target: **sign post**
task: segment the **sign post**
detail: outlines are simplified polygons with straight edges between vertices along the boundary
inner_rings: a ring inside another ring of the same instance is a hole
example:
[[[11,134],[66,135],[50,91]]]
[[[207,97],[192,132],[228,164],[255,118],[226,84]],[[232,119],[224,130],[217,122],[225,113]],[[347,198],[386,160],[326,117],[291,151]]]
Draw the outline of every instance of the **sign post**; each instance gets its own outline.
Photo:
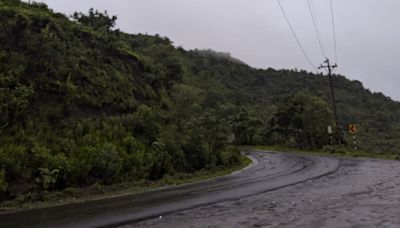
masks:
[[[327,131],[329,135],[329,142],[330,146],[334,146],[332,144],[332,126],[328,125],[327,127]]]
[[[354,148],[355,150],[359,149],[357,147],[357,140],[356,135],[358,131],[358,128],[356,124],[349,124],[349,133],[353,135],[353,142]]]

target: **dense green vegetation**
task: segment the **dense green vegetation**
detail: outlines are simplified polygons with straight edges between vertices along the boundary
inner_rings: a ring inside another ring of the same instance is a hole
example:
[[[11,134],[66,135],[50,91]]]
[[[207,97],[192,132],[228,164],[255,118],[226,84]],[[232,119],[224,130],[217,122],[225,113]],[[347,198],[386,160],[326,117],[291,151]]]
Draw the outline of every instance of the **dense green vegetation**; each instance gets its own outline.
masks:
[[[71,187],[85,187],[96,183],[104,185],[138,180],[158,180],[166,176],[235,166],[240,163],[240,152],[232,144],[254,144],[281,145],[308,149],[324,147],[329,142],[325,126],[332,123],[328,82],[325,76],[294,70],[254,69],[225,53],[219,53],[209,50],[186,50],[174,47],[168,38],[141,34],[135,35],[126,34],[115,29],[116,18],[93,10],[86,14],[77,13],[70,17],[50,11],[45,4],[28,4],[13,0],[0,0],[0,144],[0,200],[10,200],[22,195],[47,191],[59,191]],[[364,88],[360,82],[337,75],[334,80],[337,91],[339,116],[343,134],[348,123],[356,123],[360,125],[359,141],[362,149],[380,153],[399,153],[400,142],[398,136],[400,113],[400,104],[380,94],[372,93]]]
[[[210,170],[238,165],[240,161],[240,154],[237,148],[227,147],[231,126],[228,118],[234,111],[227,108],[225,113],[219,111],[219,106],[212,107],[204,102],[205,95],[201,89],[195,90],[182,82],[186,70],[180,52],[174,48],[169,40],[160,37],[132,36],[113,29],[116,18],[91,10],[88,15],[76,14],[70,19],[60,14],[54,14],[43,4],[27,4],[16,1],[0,1],[0,19],[1,23],[0,46],[0,110],[1,114],[0,125],[0,189],[3,199],[11,199],[30,192],[61,190],[70,187],[88,186],[94,183],[107,184],[145,179],[154,180],[178,173],[189,173],[204,169]]]
[[[269,141],[273,145],[283,145],[287,143],[290,145],[295,145],[300,148],[320,148],[330,143],[328,137],[326,137],[326,129],[320,126],[332,126],[332,115],[330,112],[328,104],[320,98],[312,95],[309,91],[301,91],[296,94],[288,98],[285,104],[280,107],[274,116],[270,121],[268,130],[266,130],[267,134],[266,141]]]

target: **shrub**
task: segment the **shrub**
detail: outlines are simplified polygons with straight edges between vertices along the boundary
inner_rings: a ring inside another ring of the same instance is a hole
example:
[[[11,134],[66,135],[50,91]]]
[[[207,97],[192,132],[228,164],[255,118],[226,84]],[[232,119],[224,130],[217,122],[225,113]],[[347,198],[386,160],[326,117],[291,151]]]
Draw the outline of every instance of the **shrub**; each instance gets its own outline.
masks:
[[[173,171],[172,162],[172,158],[169,154],[165,149],[165,144],[161,142],[157,141],[153,143],[152,148],[152,166],[150,167],[149,174],[148,178],[152,180],[157,180],[163,178],[164,175]]]
[[[146,154],[147,154],[145,150],[138,150],[134,152],[129,154],[124,154],[123,163],[122,173],[124,174],[126,180],[138,180],[143,179],[148,176],[148,167],[150,162],[146,162]]]
[[[21,178],[25,179],[30,177],[31,171],[28,166],[29,158],[28,154],[28,150],[23,146],[11,145],[7,145],[0,149],[0,169],[4,169],[6,171],[6,175],[7,179],[11,181],[21,179]]]
[[[132,136],[130,135],[129,135],[124,138],[123,137],[122,144],[127,154],[132,154],[139,150],[143,150],[145,147],[142,143]]]
[[[182,146],[182,148],[185,158],[187,166],[186,167],[186,171],[192,172],[198,170],[202,169],[206,166],[207,162],[207,154],[200,140],[195,139],[193,138]]]
[[[47,148],[45,146],[35,145],[31,150],[31,159],[30,164],[33,171],[37,170],[39,173],[38,169],[41,168],[50,167],[51,165],[52,156],[51,155],[51,151]]]
[[[4,192],[6,191],[8,186],[7,183],[6,178],[6,174],[4,170],[0,170],[0,192]]]
[[[240,151],[238,148],[231,146],[230,146],[226,148],[219,153],[218,161],[220,165],[227,167],[237,165],[240,163]]]
[[[56,169],[50,171],[48,168],[39,168],[39,175],[35,180],[38,185],[44,190],[48,190],[55,187],[57,180],[58,175],[60,170]]]
[[[63,189],[67,187],[67,184],[71,174],[71,165],[69,160],[64,154],[60,153],[52,157],[52,159],[50,167],[52,171],[54,170],[58,170],[56,177],[55,175],[56,180],[55,183],[54,188],[59,189]]]
[[[43,146],[36,145],[31,149],[31,153],[29,161],[29,167],[31,168],[34,179],[41,189],[46,190],[64,189],[67,185],[68,180],[70,176],[71,170],[71,166],[69,161],[65,154],[60,153],[53,155],[49,149]],[[22,168],[27,168],[26,166]]]
[[[77,150],[73,152],[70,158],[71,170],[71,174],[70,183],[73,184],[83,185],[88,183],[92,181],[90,178],[90,173],[93,167],[92,160],[95,155],[95,147],[91,146],[80,146]]]
[[[94,177],[99,178],[107,184],[111,183],[116,180],[119,176],[120,172],[122,169],[123,161],[116,148],[113,144],[109,143],[105,143],[96,149],[96,153],[92,160],[93,164],[92,168],[91,173]]]

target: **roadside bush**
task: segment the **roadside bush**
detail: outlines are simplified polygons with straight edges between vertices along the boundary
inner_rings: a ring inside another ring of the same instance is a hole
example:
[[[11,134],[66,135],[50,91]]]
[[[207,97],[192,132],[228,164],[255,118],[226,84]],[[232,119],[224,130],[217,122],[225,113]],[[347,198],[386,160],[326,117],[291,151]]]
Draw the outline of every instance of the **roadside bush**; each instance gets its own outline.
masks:
[[[73,152],[70,158],[69,158],[71,166],[71,173],[70,184],[74,185],[77,184],[81,186],[91,182],[93,181],[93,178],[91,178],[90,173],[93,167],[92,160],[95,155],[96,152],[95,147],[91,146],[80,146],[77,150]]]
[[[6,191],[8,186],[7,184],[5,171],[4,170],[0,170],[0,192],[4,192]]]
[[[10,145],[4,145],[0,150],[0,169],[6,170],[6,178],[11,181],[17,180],[22,178],[23,179],[28,179],[31,175],[31,170],[29,169],[28,162],[29,161],[28,150],[24,146]]]
[[[30,164],[33,172],[36,177],[38,172],[39,172],[39,168],[51,167],[52,165],[52,158],[50,150],[44,146],[36,145],[31,149],[31,157]]]
[[[120,172],[122,169],[123,162],[122,158],[119,154],[116,147],[110,143],[104,143],[106,144],[99,146],[101,147],[96,148],[96,153],[93,159],[93,165],[91,173],[95,178],[101,179],[104,183],[109,184],[118,179]]]
[[[125,150],[127,154],[132,154],[139,150],[143,150],[145,149],[145,145],[139,141],[134,137],[130,135],[129,135],[125,137],[124,137],[122,141],[122,145],[124,150]]]
[[[207,164],[207,155],[206,151],[202,145],[201,141],[193,138],[181,146],[185,157],[186,163],[186,171],[191,172],[205,168]]]
[[[147,162],[146,154],[147,154],[145,150],[138,150],[134,152],[129,154],[125,153],[123,159],[123,165],[121,173],[123,173],[125,178],[123,179],[128,180],[138,180],[146,178],[148,175],[149,166],[150,162]]]
[[[52,157],[52,160],[50,168],[52,170],[50,171],[57,170],[57,175],[55,175],[55,179],[56,179],[53,187],[58,190],[59,190],[63,189],[67,187],[68,181],[70,179],[71,171],[71,165],[69,160],[65,155],[65,154],[60,153]]]
[[[159,142],[161,142],[165,145],[165,149],[172,158],[173,156],[172,163],[173,169],[178,172],[184,171],[184,169],[186,166],[186,162],[184,153],[181,148],[184,141],[184,135],[179,133],[176,127],[177,126],[166,126],[168,127],[164,128],[160,135]]]
[[[218,161],[219,159],[219,164],[226,167],[232,166],[240,164],[240,151],[238,148],[231,146],[229,146],[220,152],[219,154]]]
[[[163,178],[164,175],[173,171],[172,162],[172,158],[169,153],[165,150],[165,144],[161,142],[157,141],[153,143],[152,148],[152,164],[149,171],[149,175],[148,178],[152,180],[157,180]]]
[[[59,171],[58,169],[50,170],[47,168],[39,168],[39,176],[35,179],[36,183],[40,186],[40,188],[44,190],[48,190],[55,187],[56,184]]]
[[[53,155],[50,150],[43,146],[36,145],[32,148],[31,153],[30,166],[32,170],[32,174],[36,183],[38,184],[41,189],[46,190],[57,190],[64,189],[67,185],[71,170],[70,164],[67,157],[62,153],[60,153]]]

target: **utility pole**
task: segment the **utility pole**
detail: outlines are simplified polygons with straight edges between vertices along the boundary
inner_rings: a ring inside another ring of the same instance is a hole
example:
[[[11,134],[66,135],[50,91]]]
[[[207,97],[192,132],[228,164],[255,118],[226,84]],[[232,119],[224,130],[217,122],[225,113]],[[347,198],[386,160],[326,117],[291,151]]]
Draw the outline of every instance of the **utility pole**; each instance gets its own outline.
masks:
[[[331,65],[329,60],[327,57],[325,61],[324,60],[325,65],[323,64],[322,63],[320,67],[318,67],[318,69],[322,69],[324,68],[328,69],[328,74],[330,82],[331,95],[333,108],[335,121],[336,127],[336,133],[337,141],[340,146],[341,142],[341,136],[339,127],[339,123],[337,113],[336,103],[334,90],[332,76],[332,70],[335,68],[337,68],[337,64]]]

